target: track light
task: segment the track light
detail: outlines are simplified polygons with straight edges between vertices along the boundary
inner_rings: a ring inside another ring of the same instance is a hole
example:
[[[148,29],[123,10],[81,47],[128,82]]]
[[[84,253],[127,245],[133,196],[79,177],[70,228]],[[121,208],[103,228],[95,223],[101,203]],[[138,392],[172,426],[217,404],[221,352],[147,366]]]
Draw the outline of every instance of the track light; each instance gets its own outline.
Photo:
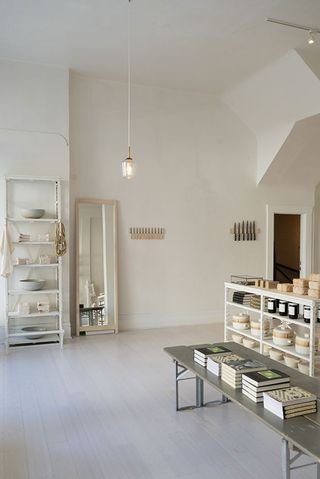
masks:
[[[310,29],[308,36],[308,44],[311,45],[315,43],[313,42],[315,42],[313,33]]]
[[[314,35],[320,33],[320,29],[318,28],[302,25],[289,22],[277,19],[270,18],[266,18],[266,21],[278,24],[285,26],[291,27],[302,30],[308,31],[308,44],[311,45],[315,43],[315,39]]]

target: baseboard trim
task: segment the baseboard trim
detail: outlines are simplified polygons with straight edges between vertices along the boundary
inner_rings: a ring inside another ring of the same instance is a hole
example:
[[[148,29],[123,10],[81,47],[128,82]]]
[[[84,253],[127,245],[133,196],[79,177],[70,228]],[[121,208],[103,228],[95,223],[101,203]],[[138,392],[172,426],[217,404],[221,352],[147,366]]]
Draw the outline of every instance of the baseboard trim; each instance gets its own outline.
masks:
[[[130,314],[120,314],[119,319],[119,331],[160,328],[180,326],[210,324],[221,324],[224,320],[224,312],[219,310],[212,310],[210,311],[202,311],[197,313],[193,313],[153,314],[144,313]]]

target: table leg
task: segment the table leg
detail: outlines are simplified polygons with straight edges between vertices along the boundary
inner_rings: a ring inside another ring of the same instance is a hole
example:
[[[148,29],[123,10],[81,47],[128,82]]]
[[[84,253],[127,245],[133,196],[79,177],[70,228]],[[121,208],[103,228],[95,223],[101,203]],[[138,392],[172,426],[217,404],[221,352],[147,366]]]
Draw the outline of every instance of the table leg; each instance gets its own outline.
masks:
[[[202,379],[198,377],[196,377],[196,407],[202,407],[204,404],[204,383]]]
[[[282,473],[283,479],[290,479],[290,454],[288,441],[286,439],[282,438]]]
[[[317,473],[316,478],[319,479],[320,479],[320,463],[317,463],[316,467],[317,469]]]

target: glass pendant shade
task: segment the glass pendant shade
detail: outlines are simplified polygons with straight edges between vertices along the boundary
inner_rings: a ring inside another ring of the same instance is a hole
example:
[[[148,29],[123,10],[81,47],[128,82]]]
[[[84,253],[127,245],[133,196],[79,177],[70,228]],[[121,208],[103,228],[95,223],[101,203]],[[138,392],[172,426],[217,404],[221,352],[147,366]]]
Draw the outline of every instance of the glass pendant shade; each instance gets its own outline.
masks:
[[[123,178],[130,179],[134,176],[134,168],[135,162],[134,162],[129,153],[129,156],[125,159],[122,162],[122,174]]]

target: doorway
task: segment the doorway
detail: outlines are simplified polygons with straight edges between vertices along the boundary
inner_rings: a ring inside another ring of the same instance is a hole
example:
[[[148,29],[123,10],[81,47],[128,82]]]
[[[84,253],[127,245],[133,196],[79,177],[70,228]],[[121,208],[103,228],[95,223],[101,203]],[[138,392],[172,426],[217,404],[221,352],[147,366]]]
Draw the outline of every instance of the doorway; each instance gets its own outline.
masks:
[[[274,279],[274,263],[276,262],[288,266],[286,262],[281,263],[278,256],[274,259],[275,239],[274,235],[275,223],[275,215],[299,216],[300,220],[300,227],[299,231],[300,235],[300,251],[299,258],[300,264],[296,262],[292,268],[299,271],[297,275],[292,277],[306,277],[310,275],[312,268],[313,249],[312,232],[312,218],[313,212],[312,207],[282,206],[266,205],[267,220],[266,223],[266,279]],[[287,245],[292,242],[292,238],[286,232],[286,239]],[[289,282],[289,280],[283,278],[279,281],[285,282]]]
[[[300,221],[301,217],[297,214],[274,214],[274,247],[273,270],[273,279],[282,283],[285,282],[292,282],[293,278],[298,278],[300,275]]]

